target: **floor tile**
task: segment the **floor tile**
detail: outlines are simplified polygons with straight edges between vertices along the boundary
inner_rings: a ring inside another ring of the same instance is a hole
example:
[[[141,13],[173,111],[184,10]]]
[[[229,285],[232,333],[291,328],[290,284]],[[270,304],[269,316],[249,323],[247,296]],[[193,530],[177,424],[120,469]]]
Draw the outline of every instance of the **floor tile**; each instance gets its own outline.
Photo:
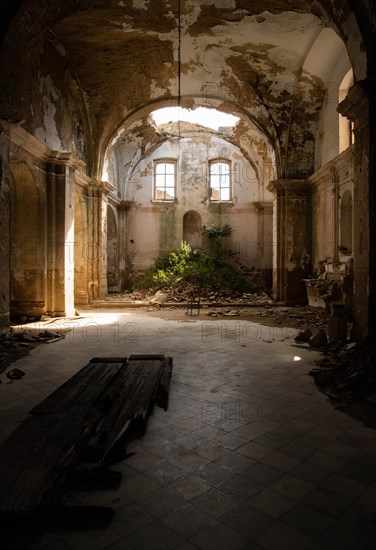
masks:
[[[268,455],[261,460],[262,463],[266,464],[282,471],[283,472],[288,472],[300,464],[302,460],[287,455],[280,451],[275,451]]]
[[[234,473],[238,473],[254,464],[255,462],[254,460],[246,456],[241,454],[237,451],[227,451],[226,454],[221,455],[220,457],[214,460],[215,463],[225,468],[230,470]]]
[[[189,501],[194,498],[199,496],[203,493],[212,488],[209,484],[202,479],[198,478],[195,476],[189,474],[182,477],[177,480],[166,485],[165,488],[168,493],[183,499]]]
[[[262,534],[255,538],[255,542],[258,543],[267,550],[305,550],[312,542],[312,538],[286,525],[279,521],[277,521],[264,531]]]
[[[254,442],[250,442],[243,446],[238,449],[239,453],[256,460],[259,460],[272,453],[272,450],[268,447],[258,444]]]
[[[216,523],[216,524],[205,529],[189,540],[201,550],[241,550],[247,542],[247,538],[221,523]]]
[[[162,517],[161,521],[175,531],[185,539],[189,539],[190,538],[200,531],[215,523],[214,519],[203,510],[199,510],[190,504],[185,504]],[[200,498],[206,499],[203,494]],[[198,499],[194,499],[194,501]]]
[[[330,516],[305,505],[304,503],[299,503],[285,514],[281,517],[281,521],[287,525],[315,539],[320,537],[333,522],[333,518]]]
[[[163,353],[173,349],[174,365],[168,410],[155,409],[148,422],[145,435],[129,444],[127,451],[136,453],[110,468],[123,474],[119,501],[112,492],[85,495],[89,502],[113,504],[115,511],[114,522],[105,530],[47,534],[29,550],[274,550],[343,550],[370,547],[376,536],[375,518],[376,514],[376,432],[335,409],[307,375],[316,353],[311,350],[300,350],[304,360],[299,365],[285,362],[284,356],[291,355],[291,341],[282,342],[274,338],[272,344],[246,342],[244,348],[230,335],[223,341],[202,341],[202,319],[187,323],[148,317],[141,312],[110,312],[120,323],[133,318],[143,336],[143,353]],[[114,346],[113,331],[106,323],[106,314],[89,312],[82,324],[103,320],[101,341],[92,343],[78,337],[82,329],[57,344],[37,348],[26,358],[15,365],[27,370],[27,378],[11,385],[0,384],[0,397],[6,422],[1,424],[0,439],[17,426],[19,421],[26,417],[32,405],[70,377],[94,355],[124,354],[124,343]],[[140,342],[126,342],[127,354],[140,353]]]
[[[190,503],[201,511],[217,519],[233,508],[237,506],[239,502],[235,495],[230,494],[228,491],[223,491],[219,489],[213,488],[196,498],[190,501]]]
[[[270,485],[270,489],[280,492],[288,497],[293,499],[297,501],[301,501],[316,488],[316,485],[290,475],[286,474]]]
[[[274,490],[269,487],[267,487],[249,499],[248,503],[264,513],[277,519],[284,515],[287,511],[295,506],[296,501],[290,498],[284,494]]]
[[[154,521],[155,518],[149,513],[142,508],[139,504],[131,503],[115,514],[111,527],[113,531],[123,538],[128,536],[134,532]]]
[[[278,479],[283,476],[283,471],[272,467],[261,462],[257,462],[257,463],[242,471],[242,475],[255,482],[261,484],[270,484]]]
[[[170,458],[170,462],[182,470],[183,472],[188,473],[206,464],[208,464],[208,460],[193,452],[187,452]]]
[[[351,500],[321,488],[317,488],[308,495],[305,498],[303,502],[309,506],[334,517],[338,517],[351,505]]]
[[[159,461],[155,463],[150,467],[143,472],[146,476],[154,480],[161,485],[164,485],[171,482],[176,480],[184,475],[183,470],[177,466],[166,460],[159,460]]]
[[[330,549],[337,550],[353,550],[358,548],[364,550],[373,550],[375,543],[375,535],[368,536],[364,532],[350,529],[347,526],[337,523],[330,526],[321,537],[320,541],[324,542]]]
[[[138,550],[172,550],[180,543],[184,542],[184,538],[165,524],[158,520],[157,520],[128,537],[127,542],[133,547]]]
[[[308,462],[303,462],[294,469],[290,471],[290,475],[298,478],[313,484],[317,484],[321,483],[327,479],[332,475],[332,472],[328,470],[315,465]]]
[[[353,500],[359,496],[362,492],[366,490],[367,485],[357,481],[338,474],[334,474],[321,484],[323,488],[342,496],[346,497]]]
[[[246,503],[238,506],[222,516],[221,521],[236,531],[249,538],[252,539],[261,533],[274,522],[274,518],[271,516],[262,512],[248,503]]]
[[[192,473],[212,486],[217,486],[234,475],[232,471],[214,462],[209,463],[201,466],[192,472]]]
[[[146,511],[158,518],[159,518],[183,505],[185,501],[183,499],[173,495],[166,490],[166,489],[162,487],[138,499],[136,503]]]

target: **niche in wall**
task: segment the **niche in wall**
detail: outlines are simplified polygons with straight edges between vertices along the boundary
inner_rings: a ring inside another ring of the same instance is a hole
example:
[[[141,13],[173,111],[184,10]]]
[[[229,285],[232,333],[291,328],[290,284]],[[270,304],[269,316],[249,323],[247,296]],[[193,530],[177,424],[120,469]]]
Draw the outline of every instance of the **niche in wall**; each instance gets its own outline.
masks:
[[[197,211],[191,210],[184,214],[183,221],[183,240],[189,244],[193,248],[202,248],[202,223],[201,216]]]

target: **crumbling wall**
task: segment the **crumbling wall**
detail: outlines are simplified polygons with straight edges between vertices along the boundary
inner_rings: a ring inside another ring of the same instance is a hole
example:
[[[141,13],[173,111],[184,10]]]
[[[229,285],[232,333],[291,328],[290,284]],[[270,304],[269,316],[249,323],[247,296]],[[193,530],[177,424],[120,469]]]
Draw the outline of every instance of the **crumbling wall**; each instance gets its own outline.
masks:
[[[13,37],[14,42],[7,41],[11,45],[2,53],[1,66],[3,85],[3,98],[13,106],[12,122],[21,121],[23,128],[52,150],[73,152],[91,168],[93,155],[90,139],[90,128],[88,120],[84,94],[69,69],[70,61],[64,48],[55,38],[52,34],[47,33],[38,40],[27,41],[23,45],[20,37]]]
[[[340,210],[341,200],[345,191],[349,191],[354,198],[354,172],[353,147],[351,147],[310,177],[308,181],[312,187],[312,205],[313,229],[312,252],[312,276],[318,276],[323,269],[323,262],[332,263],[334,259],[339,262],[348,263],[353,257],[352,251],[341,250],[340,233]],[[336,185],[338,185],[337,204],[336,199]],[[335,226],[336,219],[338,226],[336,230]],[[334,235],[337,230],[337,237]]]
[[[176,132],[177,126],[165,128],[165,141],[152,147],[144,153],[143,158],[137,160],[133,172],[129,174],[128,169],[129,163],[123,166],[123,178],[127,179],[126,186],[126,201],[130,205],[128,221],[128,236],[137,252],[133,265],[134,271],[141,271],[148,267],[158,255],[179,245],[184,235],[184,217],[187,212],[194,211],[201,220],[202,226],[208,226],[212,224],[229,224],[233,230],[228,249],[239,264],[249,269],[271,269],[271,242],[266,243],[269,247],[268,254],[264,250],[264,238],[271,239],[271,208],[260,225],[260,200],[271,203],[271,194],[263,188],[261,197],[260,174],[263,174],[263,167],[258,165],[258,175],[238,147],[226,141],[216,132],[211,132],[202,127],[180,123],[180,137]],[[211,201],[209,197],[209,160],[223,159],[231,161],[232,200],[228,202]],[[154,160],[171,159],[176,161],[176,197],[174,201],[161,201],[153,199]]]

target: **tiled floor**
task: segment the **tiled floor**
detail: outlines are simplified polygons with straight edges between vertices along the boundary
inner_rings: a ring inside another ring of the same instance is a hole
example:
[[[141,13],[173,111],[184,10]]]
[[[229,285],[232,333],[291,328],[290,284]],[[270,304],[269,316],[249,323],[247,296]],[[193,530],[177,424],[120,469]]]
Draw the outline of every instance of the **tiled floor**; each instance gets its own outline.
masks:
[[[181,321],[166,321],[137,314],[101,310],[98,314],[86,312],[83,318],[64,322],[72,329],[62,342],[39,347],[15,365],[26,372],[24,379],[8,384],[3,374],[0,389],[1,418],[0,437],[5,438],[32,407],[68,378],[94,356],[127,355],[134,353],[164,353],[175,358],[168,412],[157,408],[150,418],[146,435],[130,444],[128,451],[135,454],[112,468],[123,471],[123,479],[120,490],[72,496],[72,500],[113,506],[116,511],[112,525],[104,530],[51,532],[32,542],[13,543],[9,548],[36,548],[46,550],[294,550],[365,549],[373,547],[376,539],[376,451],[375,432],[332,407],[307,374],[317,353],[294,345],[292,329],[264,327],[243,321],[203,321],[198,318]]]

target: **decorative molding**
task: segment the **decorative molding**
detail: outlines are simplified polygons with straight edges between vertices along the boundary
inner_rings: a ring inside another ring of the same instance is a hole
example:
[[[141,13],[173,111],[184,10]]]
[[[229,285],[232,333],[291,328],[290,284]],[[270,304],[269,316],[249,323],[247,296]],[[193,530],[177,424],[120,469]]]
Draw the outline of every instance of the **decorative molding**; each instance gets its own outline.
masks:
[[[85,162],[80,159],[74,154],[70,152],[51,151],[50,155],[47,162],[59,165],[63,165],[68,166],[74,170],[79,170],[84,172],[86,166]]]
[[[336,172],[340,183],[342,184],[344,180],[343,181],[342,173],[347,169],[351,169],[351,176],[347,177],[345,181],[351,180],[353,176],[354,156],[354,145],[352,145],[342,153],[312,174],[307,180],[309,184],[316,187],[320,187],[324,185],[333,185],[332,176],[333,169]]]
[[[18,154],[20,150],[30,155],[34,158],[45,162],[48,161],[52,151],[47,145],[39,141],[36,137],[32,135],[19,125],[10,125],[10,143],[11,153]]]
[[[267,190],[273,193],[278,196],[282,196],[294,194],[305,195],[309,195],[311,191],[311,187],[307,181],[308,180],[296,179],[276,179],[278,180],[273,180],[267,185]]]
[[[77,185],[86,189],[88,188],[92,181],[90,177],[80,170],[76,170],[74,174],[74,181]]]
[[[62,152],[53,150],[47,145],[43,143],[19,125],[10,125],[10,149],[13,154],[19,154],[20,151],[27,154],[37,161],[42,161],[42,162],[68,166],[75,170],[78,170],[84,173],[86,166],[85,162],[83,161],[73,153],[66,151]]]

